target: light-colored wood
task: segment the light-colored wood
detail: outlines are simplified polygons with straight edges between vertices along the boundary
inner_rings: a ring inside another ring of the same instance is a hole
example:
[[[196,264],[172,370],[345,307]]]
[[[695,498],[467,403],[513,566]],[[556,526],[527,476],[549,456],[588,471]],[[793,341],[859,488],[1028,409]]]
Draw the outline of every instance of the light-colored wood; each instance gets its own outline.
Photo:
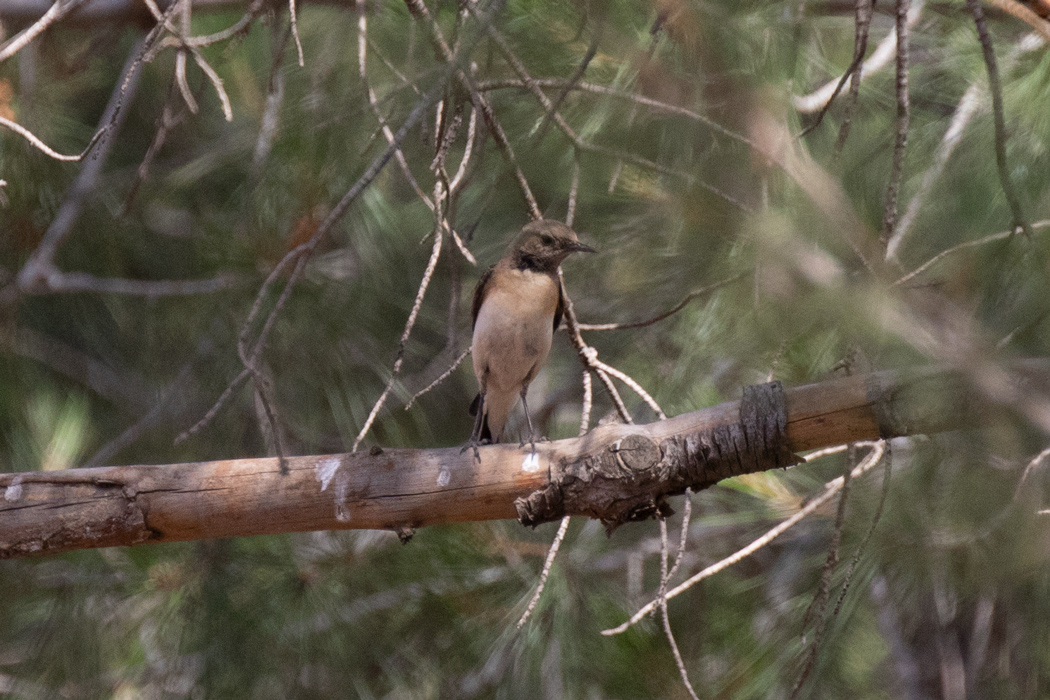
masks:
[[[604,425],[581,437],[537,445],[538,460],[514,444],[480,447],[481,462],[458,448],[424,450],[403,449],[331,455],[289,457],[287,474],[282,474],[276,458],[245,459],[155,466],[130,466],[0,474],[0,558],[95,547],[331,529],[392,529],[516,517],[514,501],[548,485],[551,464],[561,461],[573,462],[598,454],[627,435],[641,435],[658,442],[672,436],[693,434],[739,420],[739,402],[730,402],[647,425]],[[959,407],[973,404],[957,374],[934,369],[908,375],[908,380],[887,372],[834,380],[785,390],[788,446],[797,452],[858,440],[958,427],[973,423],[974,413]],[[1050,377],[1050,359],[1025,362],[1025,371]],[[944,389],[948,400],[929,401],[932,386]]]

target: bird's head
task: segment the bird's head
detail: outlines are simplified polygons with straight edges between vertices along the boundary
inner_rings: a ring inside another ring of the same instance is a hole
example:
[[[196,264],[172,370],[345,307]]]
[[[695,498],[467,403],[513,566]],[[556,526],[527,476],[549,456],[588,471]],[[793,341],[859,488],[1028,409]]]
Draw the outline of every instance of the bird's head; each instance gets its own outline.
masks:
[[[526,224],[508,252],[521,263],[533,268],[554,272],[567,256],[575,252],[596,252],[593,248],[580,242],[575,232],[563,223],[551,220],[540,219]]]

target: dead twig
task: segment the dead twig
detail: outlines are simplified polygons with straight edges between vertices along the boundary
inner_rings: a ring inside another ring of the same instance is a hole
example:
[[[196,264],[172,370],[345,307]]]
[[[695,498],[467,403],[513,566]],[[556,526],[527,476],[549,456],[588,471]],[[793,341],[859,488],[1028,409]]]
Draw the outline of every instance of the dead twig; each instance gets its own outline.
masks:
[[[876,49],[862,65],[860,69],[863,73],[870,74],[878,72],[888,64],[895,54],[895,49],[898,42],[898,33],[895,27],[879,44]],[[792,97],[792,103],[796,110],[803,113],[810,113],[818,111],[828,100],[835,89],[837,79],[828,82],[816,90],[806,95],[796,95]],[[907,24],[909,28],[915,24],[920,17],[925,0],[915,0],[907,17]]]
[[[859,87],[859,74],[866,49],[868,34],[868,24],[870,20],[870,13],[865,14],[864,9],[867,5],[867,0],[857,0],[856,11],[854,53],[851,63],[835,85],[834,89],[827,101],[818,112],[814,121],[799,134],[799,138],[804,137],[820,126],[835,100],[848,80],[852,79],[850,95],[853,96],[853,86]]]
[[[896,228],[898,213],[898,194],[903,174],[904,158],[906,148],[910,118],[910,104],[908,84],[909,37],[907,16],[911,0],[896,0],[896,42],[897,52],[895,90],[897,107],[895,125],[895,136],[893,156],[890,178],[886,188],[881,239],[883,244],[887,245]]]
[[[696,574],[667,593],[666,598],[669,600],[688,590],[701,581],[723,570],[729,566],[749,556],[768,544],[819,508],[841,490],[845,480],[843,476],[825,484],[824,492],[813,498],[795,514],[768,531],[745,547]],[[851,473],[851,478],[855,479],[867,472],[880,461],[885,451],[885,441],[879,441],[874,443],[856,443],[860,446],[872,446],[872,450],[867,456]],[[619,626],[601,631],[603,635],[610,636],[622,633],[654,611],[659,606],[659,601],[653,600],[638,610],[630,619]]]
[[[668,318],[684,308],[692,301],[698,298],[704,297],[718,290],[748,277],[752,274],[752,271],[747,271],[690,292],[683,300],[667,311],[647,320],[637,322],[596,324],[579,324],[579,330],[598,331],[619,330],[646,327]]]
[[[270,288],[276,281],[284,268],[294,263],[294,267],[282,293],[254,342],[250,357],[256,357],[265,346],[265,342],[279,311],[304,270],[307,262],[318,244],[344,216],[351,205],[375,179],[393,156],[394,152],[410,130],[415,126],[443,89],[451,73],[451,69],[417,103],[394,136],[394,142],[373,160],[369,166],[332,209],[308,241],[288,252],[271,273],[258,292],[250,312],[242,325],[241,336],[246,338],[261,310]],[[177,437],[174,441],[178,444],[207,426],[236,389],[251,373],[246,367],[229,383],[215,403],[200,421]]]
[[[833,151],[833,160],[840,156],[850,132],[854,112],[859,101],[859,91],[863,73],[863,62],[859,62],[851,72],[849,91],[839,131]],[[875,0],[856,0],[855,9],[855,55],[864,56],[866,52],[870,33],[870,23],[874,10]]]
[[[65,2],[57,0],[38,20],[11,39],[0,46],[0,61],[4,61],[17,53],[31,42],[48,28],[78,6],[85,0],[69,0]]]
[[[988,76],[993,108],[996,162],[1001,186],[1011,210],[1013,227],[1021,229],[1030,238],[1032,230],[1022,211],[1020,202],[1015,191],[1009,175],[1006,157],[1006,133],[999,73],[994,50],[979,0],[967,0],[967,7],[974,20]]]
[[[671,628],[666,595],[671,575],[668,569],[668,540],[666,518],[659,519],[661,549],[660,554],[660,565],[661,569],[660,584],[657,597],[661,614],[661,620],[665,636],[669,642],[675,662],[684,685],[691,698],[695,700],[699,699],[689,679],[687,670]]]
[[[988,235],[978,239],[961,243],[942,251],[915,269],[895,281],[892,286],[898,286],[906,283],[924,272],[943,259],[966,248],[976,247],[1009,238],[1016,235],[1017,231],[1013,229]],[[1039,230],[1050,227],[1050,220],[1043,220],[1029,224],[1033,230]]]

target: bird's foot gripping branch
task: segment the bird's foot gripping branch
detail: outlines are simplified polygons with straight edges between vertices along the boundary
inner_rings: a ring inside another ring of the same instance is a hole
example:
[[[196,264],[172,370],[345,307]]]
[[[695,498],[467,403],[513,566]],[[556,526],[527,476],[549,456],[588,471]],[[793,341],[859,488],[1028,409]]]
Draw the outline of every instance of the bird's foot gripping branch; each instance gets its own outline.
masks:
[[[526,497],[517,498],[515,505],[521,524],[532,526],[559,519],[566,515],[583,515],[601,520],[610,532],[621,524],[671,514],[666,497],[706,488],[728,477],[792,465],[799,461],[788,447],[786,406],[782,384],[777,382],[745,387],[737,421],[690,433],[666,436],[658,441],[639,433],[620,438],[598,453],[587,455],[575,461],[564,459],[552,464],[549,484]]]

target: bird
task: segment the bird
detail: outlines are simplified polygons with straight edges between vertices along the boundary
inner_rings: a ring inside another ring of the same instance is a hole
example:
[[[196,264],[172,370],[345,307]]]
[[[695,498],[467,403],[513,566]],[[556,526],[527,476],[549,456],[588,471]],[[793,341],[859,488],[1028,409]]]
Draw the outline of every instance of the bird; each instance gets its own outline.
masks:
[[[472,306],[472,347],[473,369],[479,385],[479,392],[471,405],[471,414],[475,416],[474,430],[464,450],[471,446],[479,462],[478,444],[498,443],[503,436],[509,415],[520,396],[528,425],[530,445],[535,453],[534,433],[526,400],[528,387],[544,364],[551,348],[553,333],[561,323],[564,302],[558,272],[560,264],[570,255],[577,252],[596,252],[594,248],[580,242],[577,235],[569,226],[555,220],[539,219],[526,224],[499,261],[483,274],[475,289]]]

